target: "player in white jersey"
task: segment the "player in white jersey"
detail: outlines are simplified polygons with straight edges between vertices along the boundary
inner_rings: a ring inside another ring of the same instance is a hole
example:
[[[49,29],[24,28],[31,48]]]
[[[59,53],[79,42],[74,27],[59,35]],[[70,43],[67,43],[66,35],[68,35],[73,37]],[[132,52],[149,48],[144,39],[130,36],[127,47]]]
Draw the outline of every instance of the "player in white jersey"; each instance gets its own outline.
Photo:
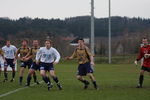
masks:
[[[0,76],[1,74],[1,68],[3,64],[2,64],[4,60],[4,55],[2,49],[0,49]]]
[[[56,83],[60,91],[62,88],[62,86],[61,86],[59,81],[56,75],[54,70],[54,66],[52,65],[56,65],[59,61],[60,59],[60,55],[59,53],[56,49],[52,47],[52,42],[50,40],[46,40],[45,43],[45,47],[41,47],[37,53],[36,56],[36,63],[39,64],[40,62],[40,73],[43,79],[48,86],[48,90],[50,90],[52,87],[52,85],[49,78],[46,74],[47,71],[48,73],[49,71],[50,75]]]
[[[7,39],[6,44],[3,48],[2,46],[2,50],[4,53],[4,76],[5,78],[3,82],[7,81],[8,79],[7,72],[7,68],[9,65],[12,69],[12,80],[11,78],[10,82],[13,82],[15,77],[15,62],[16,64],[15,56],[17,49],[13,44],[12,46],[9,40],[8,41]]]

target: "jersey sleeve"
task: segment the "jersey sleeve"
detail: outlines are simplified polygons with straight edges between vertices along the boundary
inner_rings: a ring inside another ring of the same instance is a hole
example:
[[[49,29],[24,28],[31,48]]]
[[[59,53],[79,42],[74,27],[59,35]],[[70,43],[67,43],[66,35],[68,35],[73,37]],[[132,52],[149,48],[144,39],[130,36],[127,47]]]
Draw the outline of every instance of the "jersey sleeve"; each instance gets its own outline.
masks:
[[[85,47],[86,52],[89,57],[92,56],[94,56],[90,51],[88,47]]]
[[[77,58],[77,48],[76,48],[71,56],[71,58]]]
[[[139,51],[139,53],[136,60],[138,61],[144,57],[143,53],[142,52],[142,48],[140,48]]]
[[[5,47],[2,47],[2,51],[5,52]]]
[[[36,61],[39,61],[41,57],[42,53],[40,52],[43,50],[39,49],[36,54]]]
[[[14,46],[14,52],[16,53],[18,49]]]
[[[60,59],[60,55],[58,51],[54,48],[53,51],[54,54],[56,59],[55,60],[56,63],[58,63]]]
[[[3,57],[4,53],[2,50],[3,49],[0,49],[0,53]]]

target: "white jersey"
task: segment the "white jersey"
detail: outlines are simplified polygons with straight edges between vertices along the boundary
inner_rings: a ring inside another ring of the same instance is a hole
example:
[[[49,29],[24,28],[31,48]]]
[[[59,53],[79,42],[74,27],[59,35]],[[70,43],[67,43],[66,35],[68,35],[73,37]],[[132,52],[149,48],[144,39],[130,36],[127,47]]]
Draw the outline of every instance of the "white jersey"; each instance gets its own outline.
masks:
[[[54,48],[52,47],[49,49],[48,49],[45,47],[41,47],[37,53],[36,56],[36,61],[39,61],[45,63],[50,63],[54,62],[58,63],[60,59],[60,55],[58,51]]]
[[[15,58],[15,54],[17,50],[17,48],[13,45],[8,46],[10,47],[6,46],[2,47],[2,51],[4,52],[4,57],[8,59],[14,59]]]

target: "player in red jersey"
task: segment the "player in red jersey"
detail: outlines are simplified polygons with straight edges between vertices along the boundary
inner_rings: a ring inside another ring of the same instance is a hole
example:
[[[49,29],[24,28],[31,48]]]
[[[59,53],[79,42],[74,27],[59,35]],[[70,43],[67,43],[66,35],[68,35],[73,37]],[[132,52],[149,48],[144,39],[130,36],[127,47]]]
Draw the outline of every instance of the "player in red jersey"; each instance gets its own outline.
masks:
[[[135,59],[135,63],[137,66],[137,62],[143,58],[144,58],[140,73],[139,79],[139,83],[137,87],[135,88],[142,88],[144,77],[144,73],[145,71],[149,72],[149,76],[150,74],[150,44],[149,46],[147,38],[143,38],[142,41],[143,44],[145,44],[141,47],[140,48],[139,54],[136,60]]]

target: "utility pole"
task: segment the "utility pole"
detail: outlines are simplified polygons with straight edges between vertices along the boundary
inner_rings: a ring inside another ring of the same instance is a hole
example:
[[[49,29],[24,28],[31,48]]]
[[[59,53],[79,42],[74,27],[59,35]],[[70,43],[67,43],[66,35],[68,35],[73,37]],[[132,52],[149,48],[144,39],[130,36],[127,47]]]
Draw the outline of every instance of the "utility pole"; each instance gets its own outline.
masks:
[[[91,51],[94,55],[95,54],[94,50],[95,52],[94,48],[95,44],[94,43],[94,0],[91,0]]]
[[[111,64],[111,0],[109,0],[109,21],[108,25],[109,23],[108,27],[109,31],[108,38],[108,52],[109,50],[108,55],[109,60],[108,63]]]

